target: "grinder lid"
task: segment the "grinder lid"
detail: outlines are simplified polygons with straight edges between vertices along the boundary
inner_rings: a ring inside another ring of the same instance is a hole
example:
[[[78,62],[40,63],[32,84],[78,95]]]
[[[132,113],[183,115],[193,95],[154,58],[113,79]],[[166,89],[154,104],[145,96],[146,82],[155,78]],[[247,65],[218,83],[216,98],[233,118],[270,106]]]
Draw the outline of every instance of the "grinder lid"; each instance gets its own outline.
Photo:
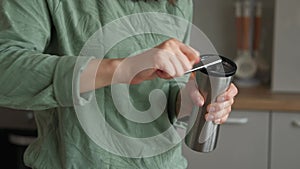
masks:
[[[209,66],[205,68],[200,69],[200,71],[210,76],[223,77],[228,77],[232,76],[236,73],[237,67],[235,63],[229,59],[225,57],[220,55],[210,54],[205,54],[207,55],[203,55],[199,56],[203,58],[205,57],[218,56],[222,59],[222,62],[219,63],[211,66]],[[196,64],[195,67],[200,66]]]

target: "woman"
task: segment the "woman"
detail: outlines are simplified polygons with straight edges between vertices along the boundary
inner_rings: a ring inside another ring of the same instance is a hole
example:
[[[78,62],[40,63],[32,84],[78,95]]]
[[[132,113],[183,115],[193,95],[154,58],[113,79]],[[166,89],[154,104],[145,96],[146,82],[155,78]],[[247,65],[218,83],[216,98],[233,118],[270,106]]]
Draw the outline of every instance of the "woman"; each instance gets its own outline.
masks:
[[[0,8],[0,75],[0,106],[17,109],[34,110],[38,131],[38,139],[27,150],[24,157],[26,165],[33,168],[79,168],[124,169],[145,168],[182,169],[187,167],[186,162],[182,156],[180,144],[176,144],[161,152],[156,146],[152,147],[145,145],[136,149],[116,139],[110,133],[102,137],[110,141],[120,153],[98,144],[87,132],[79,116],[88,119],[90,115],[88,110],[91,96],[94,90],[100,114],[104,115],[106,123],[119,133],[130,138],[149,138],[159,135],[168,129],[176,119],[175,104],[180,88],[182,97],[190,97],[194,104],[201,106],[204,101],[199,92],[193,88],[183,87],[176,81],[171,79],[175,77],[180,77],[199,60],[198,52],[184,44],[188,42],[189,27],[186,27],[186,34],[177,40],[157,33],[147,33],[122,39],[117,43],[106,53],[98,57],[84,56],[80,57],[87,41],[100,29],[121,18],[133,14],[158,12],[162,14],[170,14],[190,21],[192,17],[192,0],[169,1],[165,0],[154,1],[114,0],[49,0],[45,1],[35,0],[2,0]],[[237,93],[236,87],[232,84],[228,91],[219,97],[219,102],[210,105],[207,120],[223,123],[228,117],[234,97]],[[126,110],[125,114],[137,109],[143,112],[148,110],[154,102],[154,107],[161,107],[162,113],[152,120],[145,122],[139,122],[127,119],[124,115],[120,115],[121,111]],[[117,95],[117,99],[129,100],[134,108],[128,108],[127,103],[113,101],[114,91],[113,86],[124,83],[129,85],[130,95]],[[153,102],[148,101],[154,88],[164,92],[165,96],[157,95]],[[132,156],[126,154],[133,149],[139,151]],[[156,153],[145,154],[146,149],[154,149]],[[86,108],[83,114],[77,112],[82,107]],[[129,27],[136,21],[129,18]],[[102,34],[106,36],[105,30],[101,30]],[[166,103],[161,105],[165,97]],[[105,45],[106,41],[99,41]]]

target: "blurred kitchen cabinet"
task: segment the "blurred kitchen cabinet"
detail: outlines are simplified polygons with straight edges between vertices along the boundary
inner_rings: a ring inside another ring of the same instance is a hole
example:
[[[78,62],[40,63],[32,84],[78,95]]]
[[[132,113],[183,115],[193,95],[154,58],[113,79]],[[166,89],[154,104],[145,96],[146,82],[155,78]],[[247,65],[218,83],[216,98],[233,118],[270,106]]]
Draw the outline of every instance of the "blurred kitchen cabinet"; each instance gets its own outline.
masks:
[[[213,152],[207,153],[198,153],[191,150],[184,145],[183,148],[183,154],[187,159],[189,164],[188,169],[197,169],[199,168],[212,169],[268,169],[268,147],[269,125],[269,112],[259,111],[233,111],[230,116],[227,122],[221,126],[220,130],[218,143],[217,148]]]
[[[300,164],[299,162],[300,158],[300,113],[277,112],[273,112],[272,115],[271,148],[271,169],[300,169]]]
[[[290,0],[286,1],[282,0],[276,0],[275,18],[275,22],[274,45],[273,69],[272,80],[272,90],[276,92],[296,92],[300,93],[300,79],[299,75],[300,69],[299,65],[300,59],[299,54],[300,38],[300,13],[299,9],[300,5],[300,0]]]

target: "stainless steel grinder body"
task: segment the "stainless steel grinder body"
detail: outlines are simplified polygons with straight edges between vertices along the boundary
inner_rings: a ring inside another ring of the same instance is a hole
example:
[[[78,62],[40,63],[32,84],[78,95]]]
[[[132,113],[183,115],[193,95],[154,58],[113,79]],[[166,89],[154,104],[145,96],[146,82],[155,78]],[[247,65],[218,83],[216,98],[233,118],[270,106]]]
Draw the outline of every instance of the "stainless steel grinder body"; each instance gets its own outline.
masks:
[[[228,88],[236,71],[236,65],[230,60],[221,56],[222,62],[216,66],[208,67],[207,69],[203,69],[195,71],[195,75],[198,88],[201,94],[204,96],[205,100],[203,107],[194,107],[192,114],[190,118],[187,130],[187,134],[185,140],[186,145],[193,150],[200,152],[209,152],[215,149],[217,144],[218,136],[220,125],[214,123],[214,122],[205,120],[205,115],[207,112],[207,106],[211,103],[216,102],[217,97],[221,94],[225,92]],[[210,57],[206,55],[205,57]]]

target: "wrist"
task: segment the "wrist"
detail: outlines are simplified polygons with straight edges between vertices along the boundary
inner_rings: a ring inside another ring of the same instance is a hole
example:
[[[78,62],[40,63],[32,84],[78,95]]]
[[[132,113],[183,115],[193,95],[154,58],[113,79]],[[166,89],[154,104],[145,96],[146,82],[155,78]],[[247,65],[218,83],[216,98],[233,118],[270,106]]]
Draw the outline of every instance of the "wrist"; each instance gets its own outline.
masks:
[[[97,62],[99,62],[96,75],[96,88],[99,88],[110,85],[114,83],[120,83],[119,79],[118,77],[114,79],[113,80],[113,76],[115,76],[118,70],[120,64],[122,60],[123,59],[102,59]]]
[[[111,84],[114,73],[121,62],[121,59],[94,59],[89,62],[87,66],[81,74],[80,77],[80,91],[81,93],[107,86]]]

